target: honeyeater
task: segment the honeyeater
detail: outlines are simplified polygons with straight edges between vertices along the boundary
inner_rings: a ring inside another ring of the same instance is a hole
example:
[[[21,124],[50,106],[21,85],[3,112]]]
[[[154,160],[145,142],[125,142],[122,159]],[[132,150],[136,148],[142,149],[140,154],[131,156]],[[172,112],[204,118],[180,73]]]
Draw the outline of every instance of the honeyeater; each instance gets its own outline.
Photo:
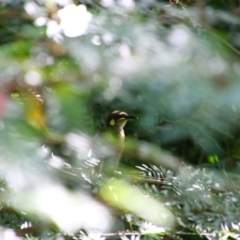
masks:
[[[124,128],[128,120],[137,119],[139,119],[138,118],[132,115],[130,115],[123,111],[117,110],[116,110],[107,116],[105,125],[106,125],[103,132],[104,135],[107,139],[114,147],[116,150],[114,156],[113,155],[110,157],[114,159],[104,159],[103,160],[103,164],[104,168],[110,169],[114,169],[118,164],[121,158],[123,152],[124,146],[124,141],[125,137]]]

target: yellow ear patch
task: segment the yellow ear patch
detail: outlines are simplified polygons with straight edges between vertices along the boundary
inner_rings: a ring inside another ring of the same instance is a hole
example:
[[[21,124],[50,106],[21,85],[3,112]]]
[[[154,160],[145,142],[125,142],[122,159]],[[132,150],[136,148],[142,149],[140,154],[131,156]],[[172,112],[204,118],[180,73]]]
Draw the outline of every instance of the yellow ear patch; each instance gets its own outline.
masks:
[[[110,122],[110,125],[113,126],[115,125],[115,120],[113,118]]]

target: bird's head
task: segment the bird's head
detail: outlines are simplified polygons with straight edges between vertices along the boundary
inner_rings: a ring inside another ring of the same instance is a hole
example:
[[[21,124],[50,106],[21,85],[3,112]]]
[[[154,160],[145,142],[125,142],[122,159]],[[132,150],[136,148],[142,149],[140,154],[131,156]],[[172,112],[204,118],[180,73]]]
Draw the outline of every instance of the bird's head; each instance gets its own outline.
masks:
[[[107,117],[106,122],[106,126],[112,128],[119,129],[120,131],[124,127],[128,120],[134,119],[138,119],[137,117],[130,115],[129,115],[125,112],[117,110],[115,110]]]

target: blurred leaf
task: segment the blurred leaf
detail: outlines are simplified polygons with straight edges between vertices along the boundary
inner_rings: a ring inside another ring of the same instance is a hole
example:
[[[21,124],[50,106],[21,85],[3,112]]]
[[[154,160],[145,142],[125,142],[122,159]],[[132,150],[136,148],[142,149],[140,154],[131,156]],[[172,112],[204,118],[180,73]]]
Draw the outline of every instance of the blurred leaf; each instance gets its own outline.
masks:
[[[154,223],[159,226],[170,228],[173,228],[175,223],[174,216],[158,199],[158,201],[153,198],[146,193],[137,189],[123,181],[115,179],[111,179],[110,181],[106,182],[103,186],[100,191],[101,197],[112,205],[128,212],[131,212],[142,218],[146,220]],[[146,208],[146,206],[151,206],[151,208]]]
[[[44,101],[41,96],[40,96],[33,92],[29,92],[29,93],[24,94],[24,101],[27,106],[26,109],[26,118],[29,123],[38,129],[45,130],[46,130],[46,117],[45,110]]]

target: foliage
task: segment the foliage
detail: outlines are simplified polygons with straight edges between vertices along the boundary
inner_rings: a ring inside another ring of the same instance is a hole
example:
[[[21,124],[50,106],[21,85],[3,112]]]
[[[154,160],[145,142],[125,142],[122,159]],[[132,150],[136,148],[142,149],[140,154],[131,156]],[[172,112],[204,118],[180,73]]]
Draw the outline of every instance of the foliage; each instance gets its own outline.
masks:
[[[239,66],[240,46],[238,41],[240,21],[238,14],[239,3],[228,0],[226,8],[222,1],[172,1],[73,1],[16,1],[9,0],[1,2],[0,13],[0,121],[0,194],[1,198],[0,239],[136,239],[240,239],[239,143],[240,97]],[[118,168],[112,173],[100,168],[103,159],[115,155],[118,149],[106,136],[100,133],[94,136],[104,126],[106,116],[117,108],[137,116],[139,120],[129,122],[125,128],[126,135],[125,150]]]

